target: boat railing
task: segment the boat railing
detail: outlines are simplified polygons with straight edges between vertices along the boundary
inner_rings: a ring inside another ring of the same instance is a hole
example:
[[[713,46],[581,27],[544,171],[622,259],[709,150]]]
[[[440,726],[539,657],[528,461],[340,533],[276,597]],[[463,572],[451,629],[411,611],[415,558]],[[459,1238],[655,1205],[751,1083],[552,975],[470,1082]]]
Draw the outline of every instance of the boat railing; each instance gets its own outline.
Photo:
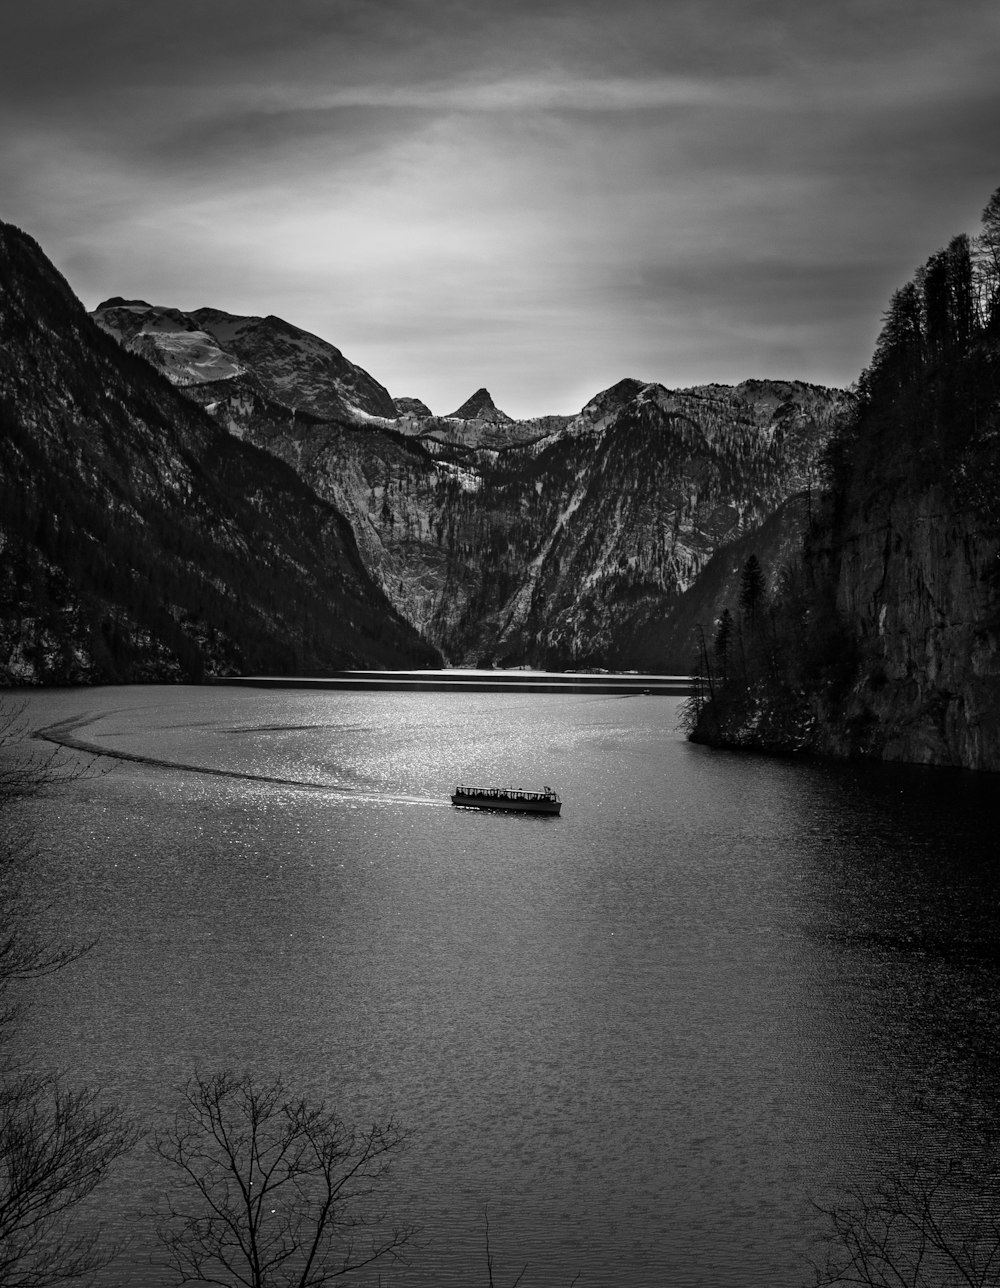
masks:
[[[507,788],[488,788],[470,787],[459,785],[455,793],[462,795],[498,799],[539,800],[553,800],[557,799],[556,793],[550,788],[546,788],[542,791],[534,791],[525,789]]]

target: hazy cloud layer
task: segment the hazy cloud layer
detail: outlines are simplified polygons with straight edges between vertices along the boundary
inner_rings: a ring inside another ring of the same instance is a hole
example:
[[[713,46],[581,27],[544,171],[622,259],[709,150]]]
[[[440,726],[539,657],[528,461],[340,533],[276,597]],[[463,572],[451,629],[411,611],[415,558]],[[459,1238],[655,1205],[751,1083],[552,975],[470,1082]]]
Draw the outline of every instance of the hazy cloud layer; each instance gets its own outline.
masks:
[[[847,383],[867,360],[889,292],[954,232],[975,228],[981,207],[999,181],[1000,9],[993,0],[848,0],[825,7],[770,1],[558,0],[286,0],[281,6],[244,0],[148,5],[129,0],[38,0],[5,17],[0,59],[0,214],[35,235],[89,305],[112,293],[281,316],[331,339],[397,394],[417,395],[442,412],[483,384],[515,415],[575,409],[601,386],[628,374],[675,384],[771,375]]]

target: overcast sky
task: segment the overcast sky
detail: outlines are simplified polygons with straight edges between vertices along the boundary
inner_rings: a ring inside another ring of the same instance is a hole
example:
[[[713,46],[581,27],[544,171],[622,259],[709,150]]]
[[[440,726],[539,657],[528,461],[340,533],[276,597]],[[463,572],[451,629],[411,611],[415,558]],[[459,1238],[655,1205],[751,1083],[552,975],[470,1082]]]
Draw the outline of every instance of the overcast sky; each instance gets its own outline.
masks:
[[[676,385],[772,376],[843,385],[867,363],[889,293],[956,232],[975,231],[983,205],[1000,180],[1000,4],[992,0],[267,0],[35,0],[5,9],[0,40],[0,215],[35,236],[89,308],[110,295],[282,317],[333,342],[397,395],[417,396],[445,414],[483,384],[512,415],[576,411],[594,393],[626,375]]]

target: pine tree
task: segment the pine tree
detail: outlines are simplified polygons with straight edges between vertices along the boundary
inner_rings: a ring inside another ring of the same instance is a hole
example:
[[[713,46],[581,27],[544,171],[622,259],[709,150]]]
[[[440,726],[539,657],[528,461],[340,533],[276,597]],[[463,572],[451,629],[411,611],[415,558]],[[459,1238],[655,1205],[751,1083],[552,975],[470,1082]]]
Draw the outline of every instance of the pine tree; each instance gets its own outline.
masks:
[[[728,669],[728,658],[735,626],[733,617],[728,607],[725,606],[717,622],[713,645],[713,652],[724,678]]]
[[[759,609],[764,600],[766,587],[765,577],[761,566],[755,554],[751,554],[745,562],[741,575],[740,594],[739,603],[742,616],[753,626]]]

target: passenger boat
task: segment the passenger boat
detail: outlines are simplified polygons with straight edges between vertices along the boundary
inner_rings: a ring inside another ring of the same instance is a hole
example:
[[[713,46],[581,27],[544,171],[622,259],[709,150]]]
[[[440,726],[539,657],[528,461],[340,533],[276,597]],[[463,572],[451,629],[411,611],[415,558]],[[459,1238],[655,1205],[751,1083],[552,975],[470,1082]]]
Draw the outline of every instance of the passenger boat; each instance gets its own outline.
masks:
[[[557,794],[548,786],[539,791],[514,788],[491,788],[459,786],[451,796],[452,805],[484,809],[553,815],[560,814],[561,802]]]

